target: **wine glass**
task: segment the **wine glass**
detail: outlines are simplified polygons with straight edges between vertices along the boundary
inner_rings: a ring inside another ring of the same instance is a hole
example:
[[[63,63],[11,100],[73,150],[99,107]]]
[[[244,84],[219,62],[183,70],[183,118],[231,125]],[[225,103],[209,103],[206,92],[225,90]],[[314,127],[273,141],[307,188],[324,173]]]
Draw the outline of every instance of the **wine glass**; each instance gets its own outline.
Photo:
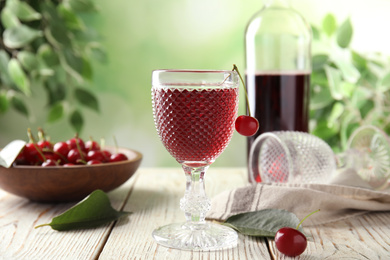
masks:
[[[166,149],[181,165],[184,171],[186,179],[186,187],[184,196],[180,201],[180,208],[185,213],[186,222],[170,224],[154,230],[152,234],[157,243],[169,247],[187,250],[214,250],[236,246],[238,235],[233,229],[219,224],[206,222],[205,217],[211,206],[210,200],[205,194],[205,175],[208,168],[224,150],[230,141],[234,131],[234,125],[238,109],[239,79],[236,71],[196,70],[154,70],[152,74],[152,99],[154,120],[158,135]]]
[[[387,135],[380,129],[371,125],[366,125],[360,127],[354,131],[348,140],[346,152],[339,154],[334,154],[331,148],[326,142],[315,136],[307,133],[295,131],[277,131],[265,133],[257,137],[251,148],[249,155],[249,179],[251,183],[262,182],[313,183],[327,183],[342,170],[349,168],[355,170],[358,175],[373,189],[378,190],[382,190],[386,188],[390,185],[390,141]]]

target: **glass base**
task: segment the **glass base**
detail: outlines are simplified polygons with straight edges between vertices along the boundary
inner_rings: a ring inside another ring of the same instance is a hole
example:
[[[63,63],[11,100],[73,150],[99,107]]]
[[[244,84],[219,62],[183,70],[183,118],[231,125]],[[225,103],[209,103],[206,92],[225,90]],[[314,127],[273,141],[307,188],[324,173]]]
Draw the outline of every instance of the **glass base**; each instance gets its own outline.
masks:
[[[184,223],[176,223],[164,226],[154,230],[152,234],[157,243],[164,246],[183,250],[206,251],[210,251],[236,247],[237,245],[238,235],[233,229],[219,224],[211,223],[200,223],[186,222]]]

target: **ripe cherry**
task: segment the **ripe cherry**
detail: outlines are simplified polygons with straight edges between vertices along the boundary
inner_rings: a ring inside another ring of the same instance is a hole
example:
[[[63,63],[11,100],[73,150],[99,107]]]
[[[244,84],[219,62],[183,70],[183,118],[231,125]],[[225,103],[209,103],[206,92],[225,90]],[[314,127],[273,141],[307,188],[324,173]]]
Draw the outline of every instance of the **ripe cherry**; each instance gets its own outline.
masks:
[[[235,127],[237,132],[244,136],[253,136],[258,131],[259,127],[259,123],[257,119],[253,117],[244,115],[238,116],[235,122]]]
[[[41,150],[45,149],[46,150],[52,150],[53,146],[53,145],[50,141],[46,140],[42,140],[38,142],[37,145],[40,149],[41,147]]]
[[[247,108],[249,116],[245,115],[241,115],[236,119],[235,124],[236,131],[240,134],[244,136],[251,136],[255,135],[259,128],[259,123],[257,119],[251,116],[251,111],[250,111],[248,95],[246,89],[245,84],[239,71],[236,65],[234,63],[233,67],[233,71],[235,70],[239,76],[242,84],[244,88],[247,106]]]
[[[112,153],[107,150],[104,150],[102,151],[105,157],[106,161],[109,161],[112,154],[110,154]]]
[[[304,252],[307,246],[307,240],[305,235],[301,233],[298,229],[304,220],[313,214],[321,210],[317,210],[312,212],[305,217],[301,221],[295,229],[290,227],[283,227],[279,229],[276,233],[275,238],[275,244],[278,250],[282,253],[288,256],[293,257],[300,255]]]
[[[69,145],[65,142],[58,142],[56,143],[55,143],[53,147],[53,151],[56,153],[58,153],[66,157],[70,150],[70,149]]]
[[[81,138],[77,137],[73,137],[75,138],[72,138],[66,141],[66,142],[68,145],[70,149],[75,149],[75,148],[77,149],[78,148],[82,150],[83,151],[85,150],[85,146],[84,142]]]
[[[39,150],[37,149],[41,149],[34,143],[27,143],[24,148],[23,151],[24,157],[31,165],[43,163],[42,162],[46,160],[43,157],[43,156],[42,152]]]
[[[76,166],[75,164],[71,163],[67,163],[63,165],[63,167],[67,167]]]
[[[54,166],[58,166],[57,162],[56,161],[51,159],[48,159],[44,162],[43,162],[41,166],[43,167]]]
[[[91,165],[102,164],[102,162],[98,160],[89,160],[87,163],[87,165]]]
[[[85,144],[85,149],[88,151],[96,150],[100,150],[100,146],[96,141],[92,140],[88,140]]]
[[[70,150],[67,156],[68,162],[75,164],[80,164],[84,161],[85,162],[86,155],[85,152],[81,151],[78,150],[80,149],[75,148]]]
[[[87,153],[87,158],[86,156],[87,161],[96,160],[102,162],[107,161],[106,157],[102,151],[98,150],[92,150]]]
[[[275,243],[278,250],[282,253],[288,256],[293,257],[300,255],[304,252],[307,246],[307,240],[305,235],[303,234],[298,230],[294,228],[288,227],[283,227],[277,231],[275,238]]]
[[[128,157],[122,153],[115,153],[117,154],[112,154],[110,158],[110,162],[116,162],[128,160]]]

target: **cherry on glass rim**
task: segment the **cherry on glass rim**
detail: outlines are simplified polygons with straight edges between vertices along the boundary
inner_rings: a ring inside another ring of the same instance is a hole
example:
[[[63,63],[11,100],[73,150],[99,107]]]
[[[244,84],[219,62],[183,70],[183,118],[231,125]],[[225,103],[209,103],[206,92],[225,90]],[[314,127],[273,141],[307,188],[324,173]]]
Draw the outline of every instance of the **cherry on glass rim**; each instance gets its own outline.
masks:
[[[258,131],[259,127],[259,123],[257,119],[253,117],[245,115],[241,115],[236,119],[235,124],[236,131],[240,134],[244,136],[253,136]]]
[[[245,115],[242,115],[237,118],[235,122],[235,127],[237,132],[242,135],[247,137],[255,135],[259,128],[259,123],[257,119],[251,116],[251,115],[248,96],[246,89],[246,87],[243,79],[239,71],[237,66],[233,63],[233,71],[236,71],[239,77],[244,88],[247,105],[249,116]]]

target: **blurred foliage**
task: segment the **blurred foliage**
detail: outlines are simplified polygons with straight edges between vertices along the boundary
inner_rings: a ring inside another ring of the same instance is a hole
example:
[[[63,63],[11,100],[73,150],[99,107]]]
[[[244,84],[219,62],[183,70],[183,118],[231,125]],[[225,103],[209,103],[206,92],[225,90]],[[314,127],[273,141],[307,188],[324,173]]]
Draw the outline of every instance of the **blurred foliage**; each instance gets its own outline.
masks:
[[[349,17],[339,25],[332,14],[328,14],[323,20],[320,29],[312,25],[313,35],[313,69],[311,79],[310,128],[312,133],[326,141],[332,148],[336,152],[344,150],[349,136],[359,125],[374,125],[382,129],[388,134],[390,133],[390,58],[378,53],[360,53],[354,50],[350,46],[353,34],[353,28]]]
[[[28,118],[31,112],[26,104],[26,98],[42,98],[33,96],[34,89],[40,87],[44,88],[47,95],[48,122],[54,122],[63,118],[67,118],[70,124],[76,132],[81,132],[84,121],[82,111],[86,107],[99,113],[99,104],[97,98],[88,88],[91,82],[93,74],[91,63],[91,58],[104,62],[106,58],[99,42],[99,35],[85,24],[82,18],[83,14],[97,13],[97,9],[91,0],[31,0],[27,1],[19,0],[0,0],[0,100],[0,115],[10,109],[14,109],[23,114]]]

